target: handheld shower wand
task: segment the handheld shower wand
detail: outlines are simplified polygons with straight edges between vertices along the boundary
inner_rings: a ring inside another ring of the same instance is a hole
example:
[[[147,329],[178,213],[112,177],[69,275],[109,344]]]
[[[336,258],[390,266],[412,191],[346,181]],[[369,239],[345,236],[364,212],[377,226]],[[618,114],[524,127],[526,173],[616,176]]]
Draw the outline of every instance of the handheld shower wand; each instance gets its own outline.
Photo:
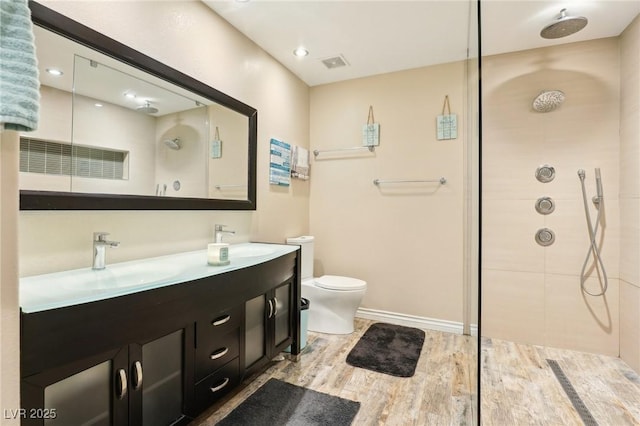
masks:
[[[601,177],[600,168],[595,168],[596,184],[596,191],[597,195],[593,197],[592,201],[596,205],[597,211],[595,226],[592,225],[585,185],[586,172],[582,169],[578,170],[578,174],[581,184],[585,214],[587,223],[590,242],[590,246],[581,270],[581,287],[584,292],[593,296],[601,296],[606,293],[608,286],[608,280],[607,276],[598,246],[597,247],[596,237],[603,207],[601,203],[603,199],[602,181]],[[602,292],[595,294],[590,292],[586,289],[585,284],[587,278],[585,273],[591,254],[593,254],[594,261],[596,270],[602,273]]]
[[[595,168],[596,189],[597,194],[598,202],[603,198],[603,193],[602,184],[601,173],[600,168]]]

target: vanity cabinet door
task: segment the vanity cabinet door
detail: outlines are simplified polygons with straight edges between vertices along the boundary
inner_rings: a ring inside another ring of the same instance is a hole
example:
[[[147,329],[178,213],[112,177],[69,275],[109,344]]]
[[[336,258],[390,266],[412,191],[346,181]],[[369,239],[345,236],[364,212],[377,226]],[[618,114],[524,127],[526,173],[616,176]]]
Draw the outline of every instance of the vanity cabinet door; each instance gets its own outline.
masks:
[[[273,319],[272,323],[273,329],[273,347],[274,355],[286,348],[291,343],[292,331],[292,308],[293,304],[292,297],[292,281],[288,281],[274,290],[274,296],[273,300],[274,308]]]
[[[185,369],[185,359],[189,351],[189,335],[192,331],[192,327],[186,327],[140,345],[136,344],[130,346],[130,374],[131,396],[130,405],[132,409],[129,424],[134,425],[150,426],[173,425],[182,421],[186,422],[185,410],[185,403],[187,398],[186,383],[188,373]]]
[[[22,419],[22,425],[45,425],[49,426],[88,425],[104,426],[117,425],[146,425],[155,426],[185,424],[190,420],[186,415],[185,401],[192,395],[187,384],[192,375],[190,363],[186,362],[187,356],[192,356],[193,339],[188,337],[193,331],[192,325],[141,344],[132,344],[110,352],[49,370],[23,379],[22,384],[23,413],[18,414]]]
[[[245,302],[245,366],[247,370],[255,365],[260,364],[268,360],[267,355],[267,314],[268,312],[267,307],[269,299],[267,294],[262,294]]]
[[[22,411],[15,416],[21,419],[21,425],[45,425],[60,426],[85,424],[90,425],[128,425],[129,393],[128,366],[128,348],[125,347],[96,356],[74,362],[70,364],[22,379]]]
[[[293,339],[293,326],[294,316],[293,291],[294,279],[289,279],[268,292],[247,301],[245,305],[245,359],[246,373],[251,373],[257,370],[291,344]]]

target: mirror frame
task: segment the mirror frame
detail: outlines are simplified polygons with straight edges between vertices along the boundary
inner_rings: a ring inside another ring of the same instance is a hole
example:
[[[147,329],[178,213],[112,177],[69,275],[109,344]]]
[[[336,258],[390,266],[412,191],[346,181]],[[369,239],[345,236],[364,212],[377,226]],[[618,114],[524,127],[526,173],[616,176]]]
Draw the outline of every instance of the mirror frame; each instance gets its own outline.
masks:
[[[233,110],[247,117],[249,129],[248,146],[248,200],[216,199],[179,197],[164,197],[137,195],[103,194],[24,190],[20,190],[20,210],[256,210],[257,118],[257,110],[189,76],[104,35],[40,4],[29,0],[33,23],[38,26],[74,41],[175,85],[188,90]]]

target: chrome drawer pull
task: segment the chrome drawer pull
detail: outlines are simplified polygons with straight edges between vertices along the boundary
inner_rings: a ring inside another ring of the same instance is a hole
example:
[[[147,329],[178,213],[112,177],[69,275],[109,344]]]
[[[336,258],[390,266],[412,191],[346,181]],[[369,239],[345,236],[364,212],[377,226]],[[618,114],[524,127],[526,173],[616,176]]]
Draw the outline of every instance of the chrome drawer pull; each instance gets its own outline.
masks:
[[[223,317],[221,317],[213,321],[212,324],[214,326],[219,326],[226,323],[227,322],[231,319],[231,317],[230,315],[226,315]]]
[[[140,361],[136,361],[134,364],[133,377],[133,388],[134,390],[138,390],[142,386],[143,378],[142,366]]]
[[[213,387],[210,388],[211,392],[215,393],[216,392],[222,389],[228,384],[230,380],[229,378],[225,378],[221,384],[217,386]]]
[[[117,395],[118,399],[122,399],[126,396],[127,392],[127,378],[126,373],[124,369],[120,369],[119,371],[118,369],[118,376],[119,380],[118,381],[119,389]]]
[[[225,347],[224,347],[215,352],[210,355],[210,359],[213,360],[219,359],[220,358],[224,356],[229,352],[229,348]]]
[[[274,310],[273,315],[276,316],[278,312],[278,301],[276,297],[273,298],[274,302],[273,304],[274,306]]]

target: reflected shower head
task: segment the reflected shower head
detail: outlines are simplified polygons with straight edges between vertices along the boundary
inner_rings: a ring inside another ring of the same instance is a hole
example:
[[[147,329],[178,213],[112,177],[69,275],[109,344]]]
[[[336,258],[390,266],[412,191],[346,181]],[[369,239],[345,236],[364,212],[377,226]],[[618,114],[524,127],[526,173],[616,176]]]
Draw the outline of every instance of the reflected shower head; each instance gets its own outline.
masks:
[[[181,146],[181,142],[179,138],[173,138],[175,139],[170,139],[164,140],[164,144],[169,148],[175,150],[180,150]]]
[[[542,38],[549,39],[555,39],[565,37],[573,34],[583,29],[588,24],[588,19],[584,17],[566,16],[567,9],[562,9],[557,20],[546,26],[541,30],[540,35]]]
[[[553,111],[563,103],[565,99],[565,95],[562,91],[558,90],[547,90],[540,93],[533,101],[532,106],[535,111],[544,113]]]
[[[152,107],[149,101],[146,101],[145,105],[140,106],[135,109],[139,112],[150,114],[157,113],[158,111],[158,109],[154,107]]]

